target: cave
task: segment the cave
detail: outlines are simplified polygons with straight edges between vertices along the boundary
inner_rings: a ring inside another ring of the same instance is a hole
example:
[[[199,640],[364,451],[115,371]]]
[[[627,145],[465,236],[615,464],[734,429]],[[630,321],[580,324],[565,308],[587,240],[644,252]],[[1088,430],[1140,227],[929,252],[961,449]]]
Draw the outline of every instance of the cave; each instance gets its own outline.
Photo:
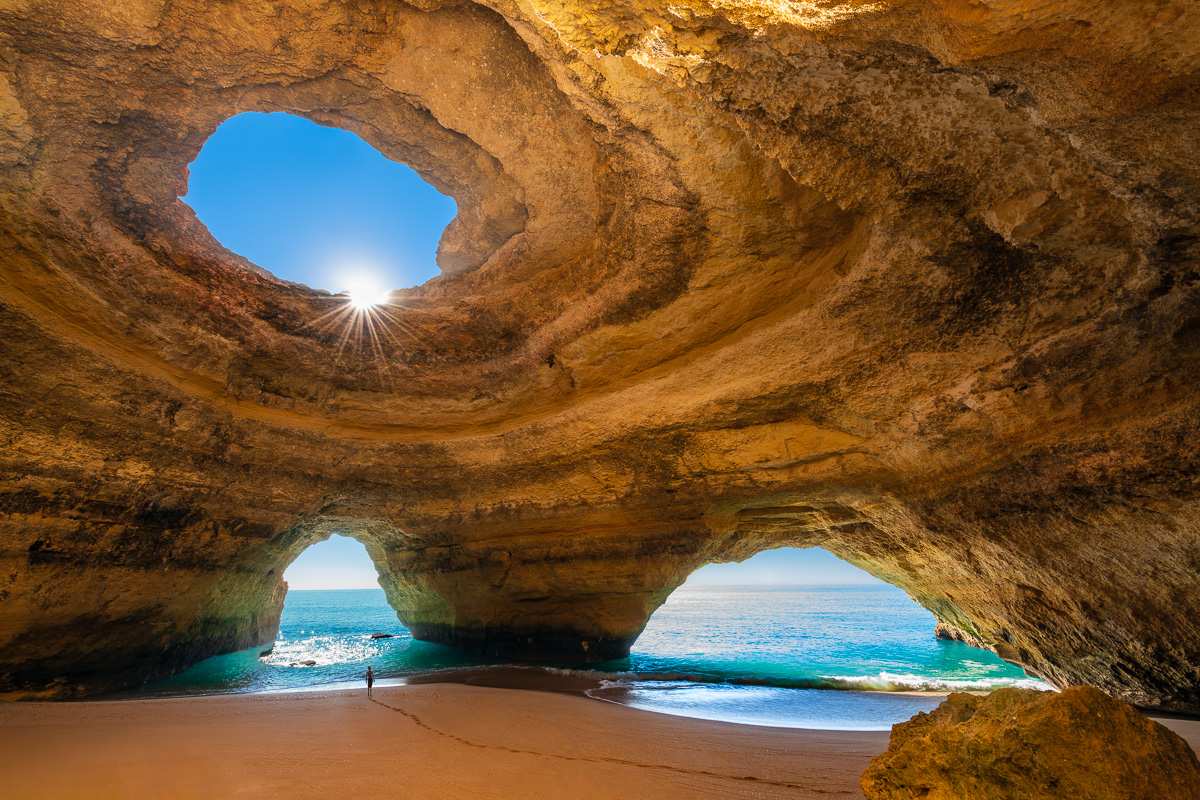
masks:
[[[1143,708],[1200,713],[1200,370],[1198,22],[1167,2],[1152,33],[1121,8],[1098,13],[1086,0],[1017,7],[1007,3],[565,3],[439,0],[263,3],[84,1],[11,5],[0,12],[0,529],[0,697],[69,698],[145,683],[215,655],[272,641],[283,603],[285,565],[310,544],[341,532],[364,542],[398,618],[419,638],[501,658],[585,664],[623,657],[651,614],[695,569],[780,547],[821,547],[906,592],[935,615],[944,634],[989,650],[1060,688],[1087,684]],[[437,248],[438,277],[393,293],[395,335],[374,348],[348,348],[312,323],[346,298],[281,280],[218,243],[185,203],[189,166],[220,123],[243,112],[284,112],[354,133],[458,203]]]

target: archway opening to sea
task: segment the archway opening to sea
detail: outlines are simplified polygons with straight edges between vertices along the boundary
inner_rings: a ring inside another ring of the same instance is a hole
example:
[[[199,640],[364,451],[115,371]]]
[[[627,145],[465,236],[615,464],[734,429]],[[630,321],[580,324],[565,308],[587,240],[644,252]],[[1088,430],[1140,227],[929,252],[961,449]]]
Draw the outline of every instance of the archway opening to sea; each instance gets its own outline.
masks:
[[[739,564],[711,565],[696,571],[654,614],[631,650],[627,666],[621,664],[596,696],[657,712],[762,725],[835,729],[887,729],[892,724],[933,708],[951,691],[985,691],[1007,685],[1050,688],[989,651],[935,637],[936,618],[902,591],[818,548],[765,551]]]
[[[403,682],[407,677],[495,663],[452,647],[416,640],[400,621],[379,585],[377,568],[362,542],[347,534],[333,534],[308,546],[288,565],[283,578],[288,584],[276,640],[270,643],[205,659],[180,673],[122,694],[169,696],[363,688],[366,669],[370,666],[383,684]]]
[[[311,545],[290,564],[283,576],[288,585],[278,636],[273,645],[260,656],[264,664],[282,669],[311,671],[312,675],[295,678],[307,684],[352,680],[374,663],[387,658],[393,640],[410,638],[384,597],[375,567],[363,544],[350,536],[335,534],[324,541]]]
[[[240,658],[233,667],[255,677],[254,691],[355,688],[364,686],[365,671],[371,666],[381,684],[402,682],[412,676],[488,664],[492,661],[455,648],[415,639],[398,618],[379,583],[379,571],[363,542],[348,533],[334,534],[305,548],[287,567],[283,578],[289,584],[277,637],[273,644],[257,651],[213,658]],[[255,655],[255,663],[249,667],[247,655]]]

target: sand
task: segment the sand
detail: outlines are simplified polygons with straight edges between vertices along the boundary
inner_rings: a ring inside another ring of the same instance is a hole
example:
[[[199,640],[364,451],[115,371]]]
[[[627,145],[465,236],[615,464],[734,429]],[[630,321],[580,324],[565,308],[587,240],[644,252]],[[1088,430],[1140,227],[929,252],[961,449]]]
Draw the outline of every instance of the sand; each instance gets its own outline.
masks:
[[[427,684],[377,688],[372,701],[362,692],[311,692],[152,700],[0,705],[0,799],[33,798],[311,798],[355,800],[362,798],[671,798],[801,798],[860,797],[857,776],[888,743],[887,732],[852,733],[768,728],[695,720],[640,711],[568,693],[450,684]],[[1163,720],[1186,735],[1194,747],[1200,746],[1200,721]]]

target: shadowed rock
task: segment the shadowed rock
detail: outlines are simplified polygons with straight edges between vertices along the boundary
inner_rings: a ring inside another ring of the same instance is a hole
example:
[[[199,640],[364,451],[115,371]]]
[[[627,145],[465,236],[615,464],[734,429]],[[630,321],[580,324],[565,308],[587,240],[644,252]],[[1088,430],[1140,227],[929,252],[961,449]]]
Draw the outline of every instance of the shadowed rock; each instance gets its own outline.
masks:
[[[1200,762],[1189,744],[1173,732],[1092,687],[1073,687],[1057,693],[1011,688],[1000,689],[985,697],[954,693],[935,710],[894,726],[888,751],[875,758],[861,777],[861,786],[868,800],[1079,800],[1195,800],[1200,797]]]

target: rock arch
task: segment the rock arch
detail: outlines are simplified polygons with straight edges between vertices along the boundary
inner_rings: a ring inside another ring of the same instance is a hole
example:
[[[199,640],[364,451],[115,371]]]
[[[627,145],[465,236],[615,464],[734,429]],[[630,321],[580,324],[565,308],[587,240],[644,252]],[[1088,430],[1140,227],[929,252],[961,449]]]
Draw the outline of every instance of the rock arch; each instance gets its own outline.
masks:
[[[0,689],[8,696],[66,696],[136,682],[268,636],[278,612],[277,565],[297,543],[335,524],[356,529],[390,578],[389,598],[421,637],[519,657],[599,658],[619,651],[692,568],[777,546],[817,544],[905,589],[948,624],[1060,684],[1089,683],[1141,705],[1195,711],[1200,689],[1200,535],[1196,518],[1197,428],[1196,22],[1182,2],[1163,2],[1152,30],[1092,0],[1014,11],[1005,4],[844,3],[815,12],[754,4],[319,2],[250,5],[208,1],[111,3],[30,0],[0,13],[0,369],[3,379],[0,509]],[[178,202],[189,162],[219,121],[241,110],[285,110],[350,129],[455,197],[461,212],[441,242],[443,276],[405,294],[405,343],[389,347],[386,374],[304,327],[331,299],[273,280],[220,248]]]

